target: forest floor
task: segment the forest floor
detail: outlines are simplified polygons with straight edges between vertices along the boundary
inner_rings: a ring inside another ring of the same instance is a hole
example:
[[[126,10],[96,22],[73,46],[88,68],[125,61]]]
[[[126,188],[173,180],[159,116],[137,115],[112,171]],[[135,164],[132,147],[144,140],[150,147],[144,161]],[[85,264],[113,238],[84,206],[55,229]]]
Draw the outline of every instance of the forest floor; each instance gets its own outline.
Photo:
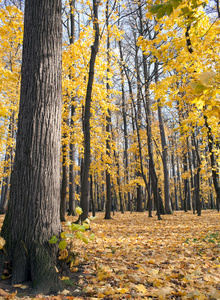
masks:
[[[61,277],[65,287],[61,294],[53,296],[35,295],[29,294],[29,287],[25,285],[18,285],[11,288],[7,282],[0,280],[0,299],[48,299],[52,300],[73,299],[189,299],[220,299],[220,214],[216,211],[202,211],[202,216],[198,217],[191,212],[176,212],[172,215],[164,215],[163,220],[158,221],[156,216],[148,219],[148,213],[116,213],[111,220],[104,220],[104,213],[97,213],[97,218],[92,222],[90,231],[86,231],[85,235],[95,233],[95,240],[85,245],[81,240],[74,239],[73,248],[75,255],[75,262],[71,272]],[[68,221],[74,222],[77,217],[67,217]],[[68,230],[63,223],[64,231]]]

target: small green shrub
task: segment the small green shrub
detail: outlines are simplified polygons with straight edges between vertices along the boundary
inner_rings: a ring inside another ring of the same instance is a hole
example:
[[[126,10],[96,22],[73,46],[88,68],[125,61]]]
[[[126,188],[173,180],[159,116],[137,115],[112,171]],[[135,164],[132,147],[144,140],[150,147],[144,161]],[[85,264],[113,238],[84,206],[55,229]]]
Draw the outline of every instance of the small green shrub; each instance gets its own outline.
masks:
[[[67,225],[71,231],[71,233],[66,232],[62,232],[61,235],[61,240],[56,237],[58,236],[52,236],[50,240],[49,239],[49,243],[54,244],[58,242],[59,242],[58,246],[60,250],[60,255],[59,259],[63,260],[70,259],[70,256],[73,256],[73,253],[70,254],[67,249],[67,241],[70,240],[70,244],[72,244],[75,238],[82,240],[85,244],[87,244],[91,241],[93,241],[95,237],[94,233],[90,234],[87,238],[84,234],[84,232],[90,228],[90,221],[94,220],[97,217],[88,217],[82,224],[78,224],[69,222],[66,223],[66,227]],[[80,215],[82,214],[82,210],[79,206],[76,209],[77,214]],[[71,251],[71,246],[70,249]]]

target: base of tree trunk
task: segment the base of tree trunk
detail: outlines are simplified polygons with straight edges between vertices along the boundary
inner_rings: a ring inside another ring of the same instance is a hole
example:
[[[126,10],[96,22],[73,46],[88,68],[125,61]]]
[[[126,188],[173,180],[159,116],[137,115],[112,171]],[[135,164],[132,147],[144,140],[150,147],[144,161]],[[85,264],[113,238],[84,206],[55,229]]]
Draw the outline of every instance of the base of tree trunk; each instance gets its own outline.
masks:
[[[33,292],[35,293],[52,294],[63,290],[62,285],[59,279],[57,266],[58,262],[56,252],[57,254],[57,246],[48,244],[48,242],[43,244],[38,244],[34,242],[31,245],[28,250],[23,242],[19,242],[15,247],[13,253],[10,255],[9,253],[5,254],[1,250],[0,257],[0,271],[3,272],[5,263],[11,257],[10,263],[12,272],[11,283],[12,285],[17,284],[28,282],[32,282]]]

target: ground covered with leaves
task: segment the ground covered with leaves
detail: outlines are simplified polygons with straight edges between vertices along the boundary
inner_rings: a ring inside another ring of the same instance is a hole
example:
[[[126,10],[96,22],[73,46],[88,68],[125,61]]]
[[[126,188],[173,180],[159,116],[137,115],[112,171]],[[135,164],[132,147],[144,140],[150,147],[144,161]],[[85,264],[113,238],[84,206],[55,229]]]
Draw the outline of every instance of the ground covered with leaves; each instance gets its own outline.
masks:
[[[111,220],[104,220],[104,213],[98,213],[96,218],[91,225],[91,230],[86,231],[85,235],[95,234],[95,240],[85,245],[81,240],[75,239],[71,249],[74,254],[74,260],[71,265],[71,272],[61,277],[66,288],[58,295],[54,296],[32,295],[25,294],[25,286],[14,287],[14,293],[5,289],[0,289],[0,299],[13,299],[23,295],[23,299],[33,298],[40,299],[103,299],[220,299],[220,214],[215,211],[203,211],[201,218],[191,212],[176,212],[172,215],[163,216],[163,220],[158,221],[156,216],[149,218],[147,213],[116,213]],[[68,221],[74,222],[76,217],[67,217]],[[64,223],[64,231],[68,230]]]

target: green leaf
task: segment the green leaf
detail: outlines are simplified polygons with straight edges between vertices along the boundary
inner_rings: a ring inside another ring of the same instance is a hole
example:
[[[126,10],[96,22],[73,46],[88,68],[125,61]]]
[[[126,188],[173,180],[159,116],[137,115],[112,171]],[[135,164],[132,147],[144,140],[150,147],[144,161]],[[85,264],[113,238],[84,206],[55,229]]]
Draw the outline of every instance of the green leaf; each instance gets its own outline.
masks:
[[[86,245],[87,243],[88,245],[89,241],[87,237],[83,237],[82,240]]]
[[[174,9],[178,9],[177,8],[182,2],[182,0],[171,0],[171,3]]]
[[[89,229],[90,227],[91,226],[87,223],[83,223],[83,227],[84,225],[85,229]]]
[[[82,211],[81,207],[77,206],[75,210],[77,214],[81,215],[83,211]]]
[[[64,232],[61,233],[61,238],[64,239],[66,239],[66,233]]]
[[[92,242],[95,238],[95,234],[93,232],[89,237],[89,238]]]
[[[56,236],[52,236],[52,237],[49,241],[49,243],[54,244],[58,241],[57,237]]]
[[[157,14],[157,13],[160,9],[160,8],[164,6],[161,4],[157,4],[150,7],[150,12],[153,14]]]
[[[84,227],[86,226],[80,225],[78,229],[79,231],[84,232],[85,232],[86,228]]]
[[[82,233],[78,231],[79,232],[75,232],[77,233],[75,234],[77,238],[82,240],[83,238],[83,234]]]
[[[166,7],[166,13],[169,17],[172,13],[173,11],[173,6],[171,4],[167,4]]]
[[[157,13],[157,18],[159,19],[165,16],[165,15],[167,11],[165,6],[163,6]]]
[[[73,238],[75,236],[73,234],[67,233],[66,234],[66,238]]]
[[[181,8],[182,13],[181,16],[184,15],[189,15],[190,11],[188,7],[185,7]]]
[[[61,250],[62,250],[66,248],[67,246],[67,244],[65,240],[61,241],[60,240],[59,247]]]
[[[92,215],[90,218],[89,216],[89,220],[92,221],[96,219],[98,217],[96,216],[93,217]]]
[[[79,230],[78,229],[80,225],[78,224],[72,223],[71,228],[72,232],[73,231]]]
[[[76,285],[72,280],[68,279],[64,279],[63,281],[62,279],[62,283],[63,283],[68,286],[76,286]]]
[[[201,94],[206,88],[202,83],[201,81],[197,81],[196,88],[195,86],[195,91],[197,94]]]

